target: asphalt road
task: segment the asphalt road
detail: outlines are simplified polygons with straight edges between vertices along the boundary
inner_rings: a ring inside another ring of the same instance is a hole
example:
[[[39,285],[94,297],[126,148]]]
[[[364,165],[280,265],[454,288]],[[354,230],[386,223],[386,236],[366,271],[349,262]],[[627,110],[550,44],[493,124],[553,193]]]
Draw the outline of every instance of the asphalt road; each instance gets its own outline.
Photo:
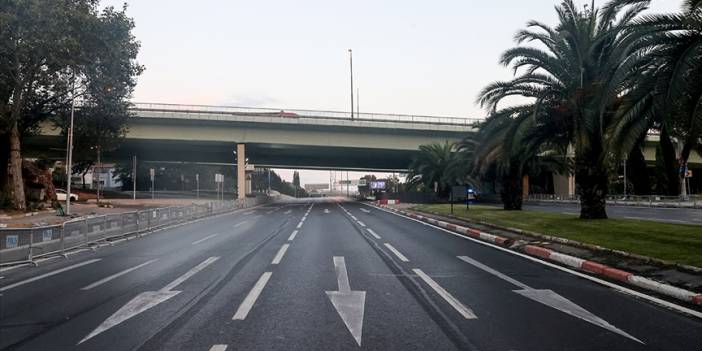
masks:
[[[47,261],[36,267],[24,267],[0,272],[0,349],[9,350],[381,350],[699,350],[702,343],[702,319],[665,308],[524,257],[446,233],[437,228],[357,203],[318,202],[278,204],[216,217],[109,246]]]
[[[661,208],[607,205],[607,215],[612,218],[622,218],[686,224],[702,224],[702,209],[674,208]],[[524,209],[531,210],[554,212],[566,214],[579,215],[580,207],[578,204],[557,203],[552,204],[544,203],[529,203],[524,205]]]

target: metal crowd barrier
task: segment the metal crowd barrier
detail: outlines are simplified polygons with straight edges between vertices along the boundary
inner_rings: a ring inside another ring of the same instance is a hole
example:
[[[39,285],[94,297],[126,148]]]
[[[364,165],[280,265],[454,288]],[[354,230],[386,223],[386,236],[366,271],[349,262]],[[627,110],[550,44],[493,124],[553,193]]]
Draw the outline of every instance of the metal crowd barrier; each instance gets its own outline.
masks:
[[[84,217],[67,221],[61,224],[27,228],[0,228],[0,266],[28,262],[33,262],[34,259],[53,254],[63,254],[69,250],[81,247],[87,247],[98,242],[121,236],[144,233],[158,228],[245,208],[256,206],[265,202],[265,198],[247,198],[242,201],[225,201],[151,209],[139,211]]]

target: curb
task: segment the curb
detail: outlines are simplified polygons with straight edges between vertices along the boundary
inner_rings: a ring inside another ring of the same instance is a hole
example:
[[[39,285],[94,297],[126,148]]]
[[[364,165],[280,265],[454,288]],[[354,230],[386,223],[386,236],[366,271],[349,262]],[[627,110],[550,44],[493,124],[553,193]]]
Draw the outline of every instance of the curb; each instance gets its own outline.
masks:
[[[614,280],[622,282],[647,290],[696,305],[702,306],[702,294],[679,288],[628,272],[592,261],[557,252],[553,250],[534,245],[524,245],[517,248],[527,254],[559,263],[591,274],[605,277]],[[412,212],[381,206],[387,209],[421,221],[426,222],[451,231],[484,241],[507,247],[511,247],[514,241],[510,239],[487,233],[468,227],[461,226],[420,215]]]

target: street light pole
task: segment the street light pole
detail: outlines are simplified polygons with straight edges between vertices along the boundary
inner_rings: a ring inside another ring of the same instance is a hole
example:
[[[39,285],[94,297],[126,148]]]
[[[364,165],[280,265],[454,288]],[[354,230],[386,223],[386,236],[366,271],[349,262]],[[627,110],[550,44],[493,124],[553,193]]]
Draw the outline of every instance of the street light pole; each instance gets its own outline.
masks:
[[[349,52],[350,66],[350,86],[351,106],[351,118],[353,121],[354,117],[354,101],[353,80],[353,71],[352,50],[350,49],[347,51]]]
[[[67,176],[66,210],[65,214],[70,216],[70,209],[71,187],[71,180],[73,139],[74,120],[75,104],[75,76],[74,74],[72,85],[72,98],[70,118],[70,123],[68,131],[67,142],[68,143],[67,150],[68,155],[67,160],[66,172]]]

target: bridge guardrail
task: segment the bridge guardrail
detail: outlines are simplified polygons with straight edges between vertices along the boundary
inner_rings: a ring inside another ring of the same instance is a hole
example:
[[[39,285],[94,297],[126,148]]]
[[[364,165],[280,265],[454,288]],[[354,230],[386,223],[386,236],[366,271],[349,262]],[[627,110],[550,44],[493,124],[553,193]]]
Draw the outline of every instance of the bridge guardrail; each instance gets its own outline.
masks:
[[[654,207],[697,208],[702,208],[702,195],[674,196],[650,195],[609,195],[605,198],[608,204],[629,206]],[[573,203],[581,201],[578,195],[537,194],[529,194],[526,201],[547,202],[571,202]]]
[[[35,259],[54,254],[63,254],[69,250],[89,246],[102,241],[127,235],[140,234],[162,227],[228,212],[237,209],[252,207],[266,202],[263,198],[247,198],[242,201],[223,201],[183,206],[177,206],[78,218],[60,224],[27,228],[0,228],[0,266],[34,261]]]
[[[350,112],[295,109],[287,109],[259,108],[224,106],[192,105],[169,104],[163,103],[133,103],[135,110],[188,113],[195,114],[219,114],[239,116],[245,116],[278,117],[282,119],[291,118],[302,118],[325,119],[341,120],[352,121]],[[353,121],[389,122],[454,125],[469,126],[481,120],[477,118],[469,118],[394,114],[367,113],[355,113]],[[283,111],[286,115],[280,116]]]

